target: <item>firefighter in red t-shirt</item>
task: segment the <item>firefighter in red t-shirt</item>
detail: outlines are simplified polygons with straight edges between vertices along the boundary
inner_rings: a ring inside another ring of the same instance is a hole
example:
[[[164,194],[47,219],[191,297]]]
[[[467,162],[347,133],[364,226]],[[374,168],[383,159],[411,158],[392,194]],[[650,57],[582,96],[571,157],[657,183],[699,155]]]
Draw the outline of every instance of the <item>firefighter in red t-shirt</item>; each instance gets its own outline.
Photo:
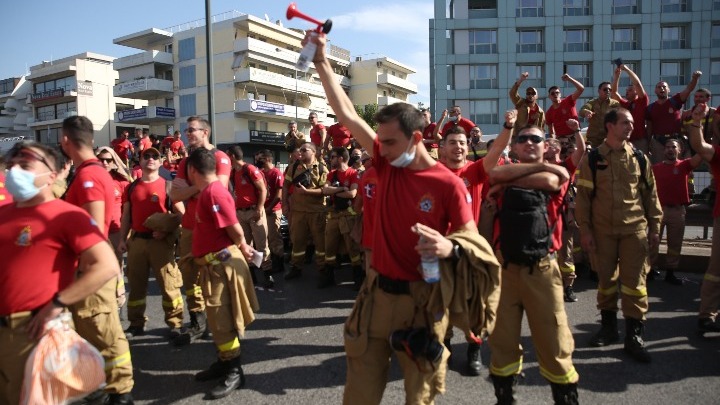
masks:
[[[267,185],[267,199],[265,203],[265,212],[267,220],[268,230],[268,246],[271,254],[272,272],[284,272],[284,243],[280,231],[282,211],[282,191],[284,179],[284,174],[273,163],[274,156],[270,150],[265,149],[256,153],[254,157],[256,166],[261,169],[265,178]]]
[[[327,135],[327,131],[324,125],[318,122],[318,116],[316,112],[311,112],[308,119],[311,126],[310,135],[310,140],[316,147],[318,151],[321,152],[325,144]],[[323,155],[320,152],[318,155],[319,156]]]
[[[561,89],[557,86],[553,86],[548,90],[550,99],[552,104],[547,110],[545,115],[548,133],[550,137],[559,138],[562,147],[569,143],[575,143],[575,132],[567,126],[567,120],[571,119],[578,120],[578,115],[575,104],[584,91],[584,86],[578,81],[567,74],[563,74],[560,80],[574,84],[576,91],[566,98],[562,98]]]

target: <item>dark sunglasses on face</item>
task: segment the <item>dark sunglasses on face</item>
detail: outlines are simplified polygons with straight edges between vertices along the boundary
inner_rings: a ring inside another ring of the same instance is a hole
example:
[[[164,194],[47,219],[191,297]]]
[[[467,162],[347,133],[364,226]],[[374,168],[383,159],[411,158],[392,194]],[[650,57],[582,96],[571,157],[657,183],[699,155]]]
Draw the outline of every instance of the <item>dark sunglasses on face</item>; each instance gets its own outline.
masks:
[[[610,92],[611,90],[611,88],[603,88],[602,91],[605,92]]]
[[[98,159],[102,162],[108,163],[112,163],[113,162],[113,158],[107,158],[99,157]]]
[[[147,154],[143,154],[142,156],[144,160],[149,160],[151,159],[158,160],[160,156],[157,154],[149,153],[145,153]]]
[[[538,135],[520,135],[516,137],[516,142],[520,144],[525,143],[529,140],[533,143],[535,144],[539,144],[543,141],[543,137],[542,137]]]

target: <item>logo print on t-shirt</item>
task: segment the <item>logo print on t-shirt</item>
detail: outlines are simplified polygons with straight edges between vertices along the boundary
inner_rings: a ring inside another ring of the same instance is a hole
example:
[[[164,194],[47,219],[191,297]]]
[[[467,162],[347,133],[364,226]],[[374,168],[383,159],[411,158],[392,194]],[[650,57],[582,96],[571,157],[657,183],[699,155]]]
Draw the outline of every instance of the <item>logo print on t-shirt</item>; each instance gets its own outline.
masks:
[[[366,197],[372,199],[375,197],[375,192],[376,184],[372,183],[367,183],[364,188]]]
[[[429,213],[431,212],[433,208],[434,202],[432,195],[428,194],[425,194],[421,199],[418,206],[421,211],[424,212]]]
[[[31,245],[32,243],[31,234],[31,230],[30,226],[25,226],[21,231],[17,239],[16,240],[16,245],[26,247]]]
[[[159,195],[158,197],[157,193],[153,193],[153,195],[151,197],[151,202],[155,203],[159,201]]]

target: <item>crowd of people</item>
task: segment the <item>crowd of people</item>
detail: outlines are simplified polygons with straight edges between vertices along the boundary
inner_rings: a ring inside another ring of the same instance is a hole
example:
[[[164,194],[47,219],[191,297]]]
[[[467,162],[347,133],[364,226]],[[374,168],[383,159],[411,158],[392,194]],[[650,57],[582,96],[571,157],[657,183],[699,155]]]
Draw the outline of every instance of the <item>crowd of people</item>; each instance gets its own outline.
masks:
[[[566,98],[558,86],[549,87],[547,112],[539,106],[537,88],[527,87],[523,98],[519,92],[528,75],[523,72],[508,93],[515,108],[503,114],[503,129],[492,142],[484,142],[481,130],[454,105],[433,121],[431,112],[401,102],[380,109],[374,118],[375,128],[358,116],[325,57],[325,35],[310,36],[318,48],[313,60],[338,123],[325,128],[311,112],[308,137],[291,121],[284,143],[290,157],[284,173],[275,165],[275,153],[266,149],[247,157],[239,144],[222,151],[210,143],[211,125],[202,117],[187,118],[187,147],[178,131],[161,142],[139,129],[137,148],[124,132],[107,147],[94,148],[92,122],[79,115],[63,121],[60,149],[33,142],[20,142],[5,156],[4,193],[0,197],[0,250],[6,262],[0,269],[0,341],[13,343],[0,348],[0,403],[19,404],[25,361],[49,321],[63,311],[71,311],[76,331],[100,351],[105,360],[107,385],[84,399],[84,403],[131,404],[134,385],[130,342],[146,333],[146,301],[150,269],[159,283],[168,338],[179,347],[212,335],[218,358],[195,379],[219,382],[206,395],[221,399],[244,385],[240,339],[260,308],[254,286],[273,290],[278,272],[289,282],[301,276],[311,255],[319,289],[336,285],[335,274],[344,262],[350,265],[357,298],[343,329],[347,364],[344,404],[380,404],[393,352],[404,374],[407,403],[430,403],[443,392],[453,330],[460,329],[468,343],[466,366],[469,375],[481,374],[480,348],[487,340],[491,353],[489,370],[499,404],[515,403],[515,386],[522,371],[521,321],[526,314],[542,377],[549,381],[555,404],[578,404],[578,374],[571,359],[575,344],[563,305],[577,301],[572,285],[581,262],[597,278],[601,327],[588,344],[601,347],[619,342],[617,314],[621,308],[625,323],[624,351],[639,363],[652,361],[643,339],[648,308],[647,280],[652,278],[661,236],[666,230],[665,282],[682,285],[677,277],[692,171],[705,161],[716,179],[720,174],[720,114],[709,106],[710,91],[695,90],[693,108],[681,110],[702,75],[697,71],[683,91],[671,96],[668,83],[658,82],[652,104],[637,74],[619,64],[611,81],[599,84],[597,97],[575,109],[586,88],[566,73],[559,78],[575,88]],[[698,331],[720,332],[716,319],[720,297],[720,201],[715,199],[712,254],[702,287]],[[288,220],[291,246],[287,270],[281,216]],[[617,83],[624,72],[632,80],[622,97]],[[123,331],[118,312],[126,304],[129,326]],[[580,116],[589,122],[586,136],[581,135]]]

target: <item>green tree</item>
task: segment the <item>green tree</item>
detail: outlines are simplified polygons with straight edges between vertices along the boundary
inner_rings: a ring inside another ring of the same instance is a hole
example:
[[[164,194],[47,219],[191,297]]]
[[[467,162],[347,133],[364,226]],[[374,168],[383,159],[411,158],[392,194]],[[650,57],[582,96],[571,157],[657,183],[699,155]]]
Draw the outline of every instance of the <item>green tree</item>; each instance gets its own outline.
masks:
[[[355,109],[357,113],[373,130],[377,130],[377,124],[373,118],[375,114],[378,110],[378,104],[374,103],[375,104],[359,105],[354,105]]]

